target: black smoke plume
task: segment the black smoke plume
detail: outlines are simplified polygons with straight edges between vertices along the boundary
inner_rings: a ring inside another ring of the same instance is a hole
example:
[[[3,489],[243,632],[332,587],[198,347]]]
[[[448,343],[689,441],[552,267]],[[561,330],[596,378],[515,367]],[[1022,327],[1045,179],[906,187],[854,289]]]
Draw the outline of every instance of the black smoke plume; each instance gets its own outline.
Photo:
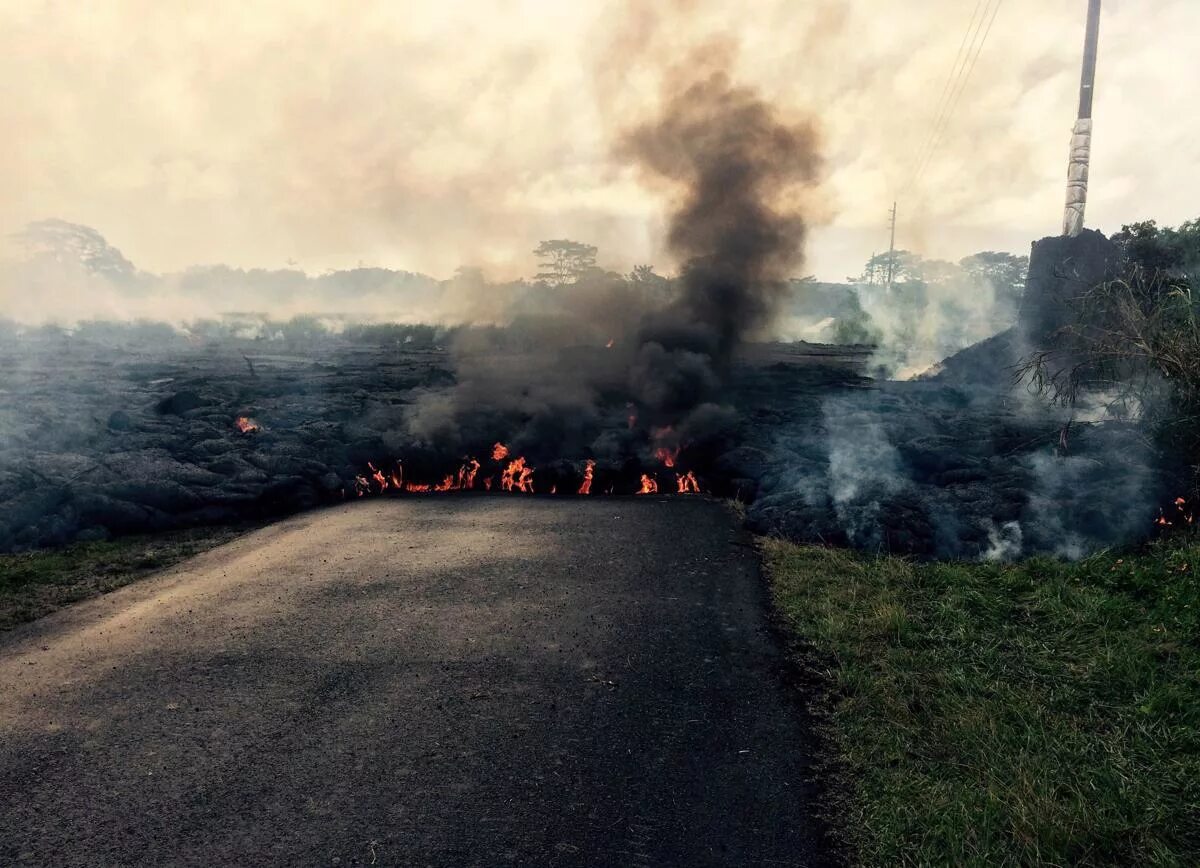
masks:
[[[658,117],[619,134],[615,151],[669,198],[668,248],[681,265],[679,276],[657,292],[617,275],[592,275],[576,285],[548,288],[543,307],[498,330],[466,330],[456,346],[456,385],[424,396],[410,416],[408,432],[427,449],[470,452],[501,438],[537,461],[596,458],[614,467],[649,457],[662,447],[712,455],[736,437],[737,416],[722,398],[732,360],[742,342],[767,330],[786,292],[786,279],[801,265],[806,229],[798,192],[814,181],[820,164],[812,125],[788,119],[749,88],[735,86],[722,69],[668,82]]]

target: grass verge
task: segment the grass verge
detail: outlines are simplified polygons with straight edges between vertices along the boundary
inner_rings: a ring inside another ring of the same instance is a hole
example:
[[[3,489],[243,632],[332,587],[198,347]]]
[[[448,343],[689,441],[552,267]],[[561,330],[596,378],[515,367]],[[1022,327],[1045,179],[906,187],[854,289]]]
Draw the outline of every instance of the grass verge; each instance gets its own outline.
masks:
[[[1198,543],[1159,543],[1140,555],[1101,554],[1073,565],[1040,558],[1013,565],[912,562],[766,540],[763,544],[776,607],[801,647],[801,655],[829,688],[820,714],[839,794],[832,820],[842,829],[854,861],[863,865],[1200,865],[1200,551]]]
[[[68,604],[113,590],[246,533],[251,527],[223,526],[199,528],[151,535],[124,537],[109,541],[76,543],[59,549],[0,555],[0,632],[43,616]]]

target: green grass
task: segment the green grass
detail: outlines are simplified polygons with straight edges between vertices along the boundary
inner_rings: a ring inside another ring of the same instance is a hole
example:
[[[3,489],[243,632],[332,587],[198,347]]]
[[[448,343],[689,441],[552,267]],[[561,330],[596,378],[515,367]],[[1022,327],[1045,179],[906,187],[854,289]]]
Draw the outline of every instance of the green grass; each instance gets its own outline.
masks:
[[[234,538],[249,529],[233,527],[208,527],[152,535],[124,537],[110,541],[77,543],[58,549],[16,554],[0,554],[0,632],[40,617],[70,603],[115,589]]]
[[[944,563],[927,564],[765,540],[763,546],[777,609],[798,640],[801,657],[829,687],[819,718],[831,752],[835,825],[843,830],[853,861],[865,865],[1200,865],[1200,582],[1200,544],[1163,542],[1138,555],[1101,554],[1074,565],[1041,558],[1013,565]]]

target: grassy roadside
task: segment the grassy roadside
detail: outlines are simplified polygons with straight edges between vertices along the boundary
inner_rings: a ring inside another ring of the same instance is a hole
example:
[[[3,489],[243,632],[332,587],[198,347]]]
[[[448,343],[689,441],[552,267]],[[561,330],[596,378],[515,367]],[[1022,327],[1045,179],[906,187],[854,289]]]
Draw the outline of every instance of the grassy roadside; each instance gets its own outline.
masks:
[[[248,532],[251,526],[222,526],[198,528],[150,535],[125,537],[110,541],[77,543],[58,549],[16,554],[0,554],[0,632],[43,616],[68,604],[113,590]]]
[[[1074,565],[1041,558],[1013,565],[924,564],[765,540],[763,546],[776,606],[803,649],[802,657],[830,687],[821,715],[839,785],[836,818],[859,865],[1200,865],[1200,581],[1200,544],[1158,544],[1142,555],[1099,555]]]

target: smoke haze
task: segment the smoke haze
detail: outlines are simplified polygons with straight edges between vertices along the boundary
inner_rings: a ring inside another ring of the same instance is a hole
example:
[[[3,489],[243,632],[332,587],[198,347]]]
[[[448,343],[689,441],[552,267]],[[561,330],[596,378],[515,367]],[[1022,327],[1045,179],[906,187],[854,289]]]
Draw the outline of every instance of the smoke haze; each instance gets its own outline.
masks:
[[[459,265],[481,265],[497,280],[527,274],[527,252],[542,238],[579,237],[602,248],[601,265],[623,271],[644,261],[670,270],[658,202],[610,152],[604,133],[618,119],[649,117],[659,96],[655,69],[716,34],[742,46],[729,71],[732,80],[758,88],[768,102],[820,118],[828,170],[808,268],[826,280],[840,280],[886,246],[886,213],[927,136],[935,103],[974,4],[929,0],[886,15],[875,0],[733,4],[696,0],[655,28],[658,4],[641,3],[640,19],[608,2],[357,3],[352,11],[314,0],[277,4],[143,2],[124,0],[88,5],[9,0],[0,3],[0,75],[7,83],[0,119],[0,236],[48,216],[96,227],[143,269],[163,274],[214,261],[245,268],[283,268],[289,259],[311,273],[365,263],[448,278]],[[1054,230],[1060,217],[1064,160],[1078,78],[1082,19],[1076,4],[1010,0],[1003,8],[942,148],[921,185],[901,200],[899,246],[949,260],[983,248],[1023,252],[1029,239]],[[1150,0],[1105,10],[1089,219],[1107,230],[1149,216],[1171,225],[1193,216],[1196,184],[1170,167],[1200,158],[1191,115],[1176,110],[1200,96],[1191,65],[1200,25],[1189,0]],[[649,61],[630,69],[635,53]]]

